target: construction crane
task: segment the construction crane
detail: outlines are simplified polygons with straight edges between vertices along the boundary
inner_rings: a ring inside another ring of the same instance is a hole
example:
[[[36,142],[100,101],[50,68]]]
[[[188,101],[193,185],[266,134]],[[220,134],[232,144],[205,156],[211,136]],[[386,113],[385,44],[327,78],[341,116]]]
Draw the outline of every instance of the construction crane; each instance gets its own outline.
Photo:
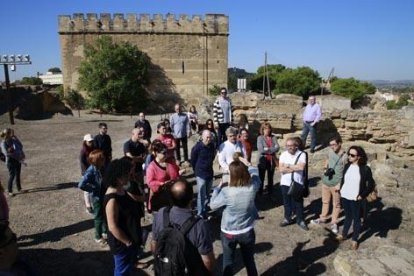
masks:
[[[321,87],[321,95],[325,94],[324,93],[324,91],[326,91],[330,90],[330,80],[332,79],[335,69],[334,67],[333,67],[330,72],[327,79],[326,80],[322,80]]]

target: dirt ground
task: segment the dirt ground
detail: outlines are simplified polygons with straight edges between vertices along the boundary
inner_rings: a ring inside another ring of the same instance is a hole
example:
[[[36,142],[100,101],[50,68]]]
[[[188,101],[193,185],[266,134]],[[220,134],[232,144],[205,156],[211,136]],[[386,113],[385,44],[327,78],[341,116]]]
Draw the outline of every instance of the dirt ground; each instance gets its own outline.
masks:
[[[78,156],[84,134],[89,133],[96,134],[98,130],[98,123],[104,121],[108,123],[109,133],[112,139],[114,159],[122,156],[122,145],[128,139],[136,117],[89,114],[82,112],[81,117],[56,115],[45,120],[27,121],[17,120],[13,128],[23,144],[27,159],[27,166],[22,168],[22,186],[27,192],[8,199],[10,210],[10,219],[11,227],[18,236],[18,243],[22,256],[42,275],[112,275],[113,261],[109,250],[95,243],[93,239],[93,217],[85,212],[81,191],[76,187],[80,177],[80,170]],[[280,193],[275,193],[271,201],[267,196],[260,199],[259,206],[261,219],[256,223],[256,262],[260,275],[336,275],[333,265],[333,259],[339,250],[348,250],[349,243],[337,244],[328,230],[323,227],[312,226],[310,231],[305,232],[295,225],[280,228],[279,224],[283,216],[283,208]],[[375,247],[386,242],[403,246],[414,246],[413,238],[409,230],[412,225],[411,219],[402,219],[396,228],[387,229],[387,239],[378,239],[374,233],[365,233],[365,238],[360,247]],[[321,209],[319,177],[322,171],[312,171],[315,187],[311,187],[311,196],[305,200],[305,215],[308,223]],[[220,274],[222,252],[219,237],[219,221],[212,218],[211,223],[215,240],[214,246],[217,263],[217,274]],[[5,186],[8,175],[4,163],[0,163],[0,178]],[[238,252],[236,270],[238,275],[246,275]],[[9,127],[7,113],[0,116],[0,128]],[[148,116],[154,131],[156,123],[160,121],[161,115]],[[137,275],[153,274],[150,268],[144,271],[137,272]],[[147,215],[143,224],[150,225],[152,216]]]

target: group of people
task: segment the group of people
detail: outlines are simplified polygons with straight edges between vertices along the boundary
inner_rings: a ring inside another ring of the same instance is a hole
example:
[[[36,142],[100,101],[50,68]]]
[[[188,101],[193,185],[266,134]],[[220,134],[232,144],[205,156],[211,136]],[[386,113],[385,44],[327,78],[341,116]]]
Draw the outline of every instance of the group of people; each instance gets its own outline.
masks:
[[[231,101],[227,95],[227,90],[222,87],[220,95],[213,105],[213,119],[208,119],[203,127],[198,125],[198,118],[183,112],[181,104],[175,104],[175,114],[157,124],[157,134],[153,140],[152,128],[144,113],[140,113],[128,140],[123,145],[124,158],[112,159],[112,144],[106,123],[100,123],[98,135],[85,134],[80,152],[81,176],[78,186],[84,193],[86,211],[94,215],[95,241],[103,245],[108,245],[114,257],[115,275],[127,275],[134,266],[142,266],[138,257],[142,254],[143,238],[141,220],[147,210],[153,216],[151,249],[154,254],[155,263],[168,263],[169,258],[175,257],[161,254],[166,242],[164,232],[166,228],[186,228],[185,236],[199,260],[186,263],[189,275],[212,275],[215,265],[212,235],[209,223],[210,210],[222,218],[220,228],[223,253],[223,275],[234,275],[235,250],[239,244],[248,275],[258,275],[254,259],[255,234],[254,225],[259,216],[256,204],[266,194],[271,196],[277,187],[274,182],[276,168],[281,173],[280,188],[283,200],[284,217],[279,226],[284,227],[294,223],[304,230],[308,230],[303,211],[304,198],[307,193],[307,177],[308,153],[303,149],[309,131],[312,137],[310,152],[314,152],[316,147],[316,127],[321,115],[314,96],[310,97],[304,116],[304,129],[302,137],[290,137],[286,139],[285,150],[278,156],[280,146],[269,122],[262,123],[257,140],[257,166],[252,165],[252,146],[247,117],[235,125]],[[360,216],[365,199],[375,186],[365,152],[360,146],[351,146],[346,152],[342,147],[342,140],[338,135],[329,140],[330,149],[325,162],[325,171],[322,181],[322,211],[318,218],[311,220],[311,224],[331,223],[330,230],[337,235],[338,242],[346,239],[353,223],[352,248],[357,250],[361,224]],[[20,190],[20,168],[24,159],[23,146],[11,129],[1,133],[4,140],[1,145],[10,174],[8,192],[13,194],[12,185],[16,179],[16,187]],[[193,186],[183,177],[186,171],[182,161],[189,161],[196,179],[197,193],[196,205],[193,202]],[[217,156],[222,176],[219,185],[213,188],[214,173],[213,164]],[[201,137],[192,148],[189,156],[188,139],[194,130]],[[344,226],[340,235],[338,225],[341,206],[345,212]],[[333,205],[332,215],[328,216],[331,201]],[[2,212],[1,216],[7,218],[8,214]],[[0,204],[5,205],[0,194]],[[183,159],[181,159],[181,146],[183,150]],[[194,107],[190,112],[197,114]]]

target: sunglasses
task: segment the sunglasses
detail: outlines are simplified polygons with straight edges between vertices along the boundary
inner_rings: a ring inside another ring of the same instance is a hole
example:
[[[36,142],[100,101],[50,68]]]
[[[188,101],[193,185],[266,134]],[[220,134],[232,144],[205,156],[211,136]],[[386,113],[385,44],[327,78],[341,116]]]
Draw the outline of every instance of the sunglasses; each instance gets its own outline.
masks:
[[[354,158],[358,156],[359,155],[353,154],[349,154],[350,157]]]

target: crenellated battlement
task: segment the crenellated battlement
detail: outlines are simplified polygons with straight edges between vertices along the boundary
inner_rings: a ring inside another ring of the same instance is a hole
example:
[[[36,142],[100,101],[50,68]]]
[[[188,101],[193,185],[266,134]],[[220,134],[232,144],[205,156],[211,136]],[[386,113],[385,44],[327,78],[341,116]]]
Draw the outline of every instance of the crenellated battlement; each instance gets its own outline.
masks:
[[[199,15],[193,15],[191,19],[186,15],[181,15],[177,18],[175,14],[168,14],[164,16],[160,14],[155,14],[151,16],[148,14],[125,14],[127,15],[116,13],[112,15],[108,13],[101,13],[99,16],[95,13],[87,13],[86,16],[82,13],[75,13],[72,17],[68,15],[59,15],[59,34],[72,33],[120,33],[175,33],[221,35],[229,35],[229,20],[228,16],[221,14],[207,14],[203,17]]]

